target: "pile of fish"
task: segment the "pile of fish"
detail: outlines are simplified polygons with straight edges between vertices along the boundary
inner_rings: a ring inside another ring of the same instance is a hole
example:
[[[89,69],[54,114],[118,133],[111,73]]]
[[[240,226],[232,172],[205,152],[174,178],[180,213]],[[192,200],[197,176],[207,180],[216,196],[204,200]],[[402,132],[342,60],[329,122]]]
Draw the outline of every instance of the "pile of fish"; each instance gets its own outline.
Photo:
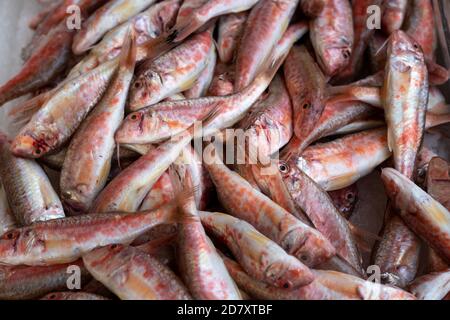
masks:
[[[435,61],[438,36],[432,0],[58,0],[52,1],[29,24],[36,34],[23,52],[23,70],[0,88],[0,105],[25,95],[10,111],[10,121],[22,127],[16,136],[0,135],[0,299],[97,300],[107,299],[198,300],[279,299],[444,299],[450,291],[450,164],[423,143],[427,131],[450,121],[450,109],[438,87],[448,81],[448,71]],[[382,181],[388,201],[382,230],[378,236],[349,221],[358,200],[358,181],[371,173]],[[83,22],[80,30],[70,28],[68,7],[79,6]],[[78,270],[80,286],[71,291],[68,270]],[[240,130],[247,138],[242,145],[234,134]],[[371,28],[369,20],[378,18],[380,27]],[[362,254],[372,257],[363,263]],[[368,239],[377,240],[374,248]]]

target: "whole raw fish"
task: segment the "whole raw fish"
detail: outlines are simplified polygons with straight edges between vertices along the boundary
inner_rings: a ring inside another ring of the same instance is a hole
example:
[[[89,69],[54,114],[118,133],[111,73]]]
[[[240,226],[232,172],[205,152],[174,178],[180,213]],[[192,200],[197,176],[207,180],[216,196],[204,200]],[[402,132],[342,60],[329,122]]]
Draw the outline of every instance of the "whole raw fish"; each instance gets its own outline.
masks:
[[[392,208],[388,206],[386,215],[384,228],[381,232],[382,239],[378,244],[373,253],[374,259],[374,265],[379,266],[381,273],[381,281],[386,284],[393,285],[404,288],[413,281],[417,273],[419,265],[419,257],[421,246],[420,240],[405,224]]]
[[[39,158],[61,147],[68,141],[91,110],[103,96],[113,75],[117,69],[117,63],[112,59],[111,61],[101,65],[97,68],[72,80],[65,82],[56,92],[39,110],[25,127],[24,126],[14,140],[11,147],[13,153],[18,156],[33,158]]]
[[[402,31],[396,31],[391,36],[388,51],[388,61],[386,66],[384,86],[382,90],[382,101],[384,106],[386,119],[388,127],[388,140],[389,148],[393,150],[395,167],[402,173],[411,178],[413,174],[417,154],[422,142],[428,98],[428,74],[422,51],[417,43]]]
[[[426,240],[428,244],[434,248],[448,263],[450,260],[450,212],[443,206],[411,181],[404,175],[394,169],[387,168],[382,171],[382,178],[388,195],[402,218],[412,230]]]
[[[134,212],[139,208],[148,193],[154,185],[166,171],[177,159],[180,155],[189,145],[193,138],[198,138],[198,136],[206,133],[202,130],[198,130],[197,126],[194,124],[185,131],[173,136],[172,139],[160,145],[156,148],[150,148],[147,153],[118,175],[100,194],[94,203],[92,209],[97,212],[109,212],[113,211]],[[214,124],[216,118],[220,113],[218,109],[213,109],[202,119],[206,128],[210,123]]]
[[[87,51],[95,44],[109,31],[150,6],[157,1],[153,0],[111,0],[95,12],[84,24],[81,30],[75,35],[72,49],[75,55],[80,55]]]
[[[376,29],[368,27],[369,20],[369,14],[373,13],[369,10],[373,5],[379,8],[384,0],[361,0],[359,1],[353,1],[352,4],[354,27],[354,42],[350,61],[345,69],[337,76],[339,80],[346,80],[344,81],[352,80],[358,73],[361,67],[366,49]]]
[[[296,258],[288,254],[274,242],[260,233],[252,226],[246,222],[225,214],[217,213],[200,212],[200,216],[203,224],[213,235],[225,243],[246,271],[257,280],[265,282],[273,286],[281,288],[290,289],[306,285],[312,282],[314,278],[312,272]]]
[[[317,144],[306,149],[301,156],[296,157],[292,157],[289,161],[281,163],[279,169],[282,174],[286,174],[292,171],[301,170],[327,191],[338,190],[351,185],[374,170],[379,165],[389,158],[392,155],[388,148],[385,128],[380,128],[350,135],[327,143]]]
[[[305,173],[297,167],[290,168],[292,169],[287,171],[287,165],[284,161],[280,161],[279,165],[279,169],[282,174],[285,183],[290,193],[296,204],[306,215],[317,229],[320,232],[329,240],[336,250],[337,254],[348,262],[356,271],[362,271],[362,259],[356,245],[356,241],[353,237],[348,223],[334,205],[333,201],[325,191]]]
[[[235,93],[250,85],[265,64],[271,53],[285,32],[298,4],[299,0],[262,0],[257,3],[250,13],[239,47],[236,58],[236,66]]]
[[[322,114],[310,133],[304,136],[304,139],[300,139],[295,136],[283,151],[282,158],[286,160],[295,155],[301,155],[306,148],[314,142],[319,140],[323,137],[334,134],[346,126],[359,120],[363,120],[372,115],[376,114],[376,110],[372,107],[364,103],[357,101],[352,101],[337,103],[329,102],[324,102],[325,106]]]
[[[149,60],[141,66],[139,68],[131,88],[129,102],[129,108],[134,111],[153,105],[176,93],[182,92],[191,88],[204,69],[206,68],[211,51],[215,50],[213,43],[212,35],[210,31],[206,31],[202,33],[197,34],[168,53],[155,60]]]
[[[284,54],[276,59],[267,70],[257,77],[253,83],[242,91],[232,95],[221,97],[209,97],[194,99],[190,99],[175,101],[168,101],[145,108],[137,112],[130,114],[124,121],[121,127],[116,134],[116,142],[128,144],[144,144],[164,141],[169,138],[181,133],[191,126],[198,124],[199,121],[214,109],[217,109],[217,117],[207,125],[203,124],[203,136],[209,136],[216,133],[221,130],[232,126],[242,119],[253,104],[257,101],[267,88],[286,56],[286,51]]]
[[[96,248],[116,243],[130,243],[138,237],[155,226],[172,221],[176,211],[174,205],[167,205],[156,210],[139,213],[127,214],[93,214],[36,223],[30,226],[9,231],[0,238],[0,264],[15,265],[43,266],[74,262],[83,255]]]
[[[441,272],[433,273],[419,277],[412,283],[409,289],[418,299],[425,300],[442,300],[450,291],[450,269]]]
[[[37,48],[44,42],[51,37],[52,31],[56,29],[60,24],[64,24],[66,27],[69,26],[69,19],[74,16],[69,17],[73,12],[74,5],[79,11],[82,19],[88,18],[94,11],[106,3],[109,0],[62,0],[60,1],[56,1],[52,4],[47,6],[43,11],[47,11],[47,13],[36,27],[36,29],[31,41],[22,51],[22,57],[24,61],[28,60],[33,53],[35,53]],[[71,52],[72,44],[69,44]]]
[[[255,298],[265,300],[415,300],[414,296],[407,292],[393,287],[385,286],[360,279],[360,278],[333,271],[314,271],[316,278],[311,284],[296,289],[288,290],[272,287],[265,283],[252,278],[234,261],[225,257],[224,260],[230,273],[241,288],[250,294]]]
[[[3,300],[16,300],[35,299],[54,291],[67,289],[68,281],[73,273],[68,272],[74,267],[78,267],[81,272],[81,284],[83,285],[89,280],[90,276],[84,267],[82,261],[78,261],[70,264],[66,264],[51,266],[39,266],[35,267],[21,266],[0,266],[0,298]]]
[[[83,256],[83,261],[86,267],[93,276],[118,296],[121,300],[191,300],[190,294],[180,280],[171,270],[156,259],[140,250],[136,248],[115,244],[106,247],[100,248],[88,253]]]
[[[45,172],[34,160],[19,158],[11,154],[8,139],[4,134],[0,132],[0,176],[11,211],[18,222],[22,225],[28,225],[40,221],[44,221],[61,218],[65,217],[62,205]]]
[[[260,192],[255,189],[245,180],[236,173],[227,168],[220,158],[218,157],[217,152],[211,144],[210,147],[212,150],[205,150],[205,165],[209,171],[213,181],[219,191],[218,195],[220,201],[230,214],[251,224],[260,232],[281,246],[286,252],[295,256],[308,266],[314,266],[327,260],[335,254],[335,249],[331,244],[321,233],[305,224]]]
[[[325,2],[325,7],[317,18],[311,21],[310,26],[310,38],[316,53],[316,58],[326,76],[333,76],[348,65],[352,52],[354,40],[354,34],[352,12],[351,4],[348,0],[330,0]]]
[[[178,20],[176,26],[174,27],[176,35],[175,41],[180,42],[201,28],[210,21],[217,17],[228,14],[246,11],[254,6],[259,0],[210,0],[201,4],[201,1],[193,1],[194,7],[188,16],[186,16],[186,10],[183,14],[185,18]]]
[[[277,152],[288,143],[293,135],[292,118],[292,108],[291,101],[282,77],[276,76],[272,82],[268,90],[268,96],[263,100],[256,103],[252,108],[247,116],[239,123],[239,127],[244,130],[247,137],[257,146],[259,155],[269,156]]]
[[[6,83],[0,87],[0,106],[9,101],[34,91],[49,84],[59,73],[63,71],[71,55],[71,46],[74,32],[67,30],[66,24],[62,23],[59,27],[52,31],[43,44],[39,46],[26,62],[19,73]]]
[[[232,61],[238,46],[241,37],[245,27],[248,16],[248,12],[241,12],[243,13],[232,14],[225,16],[221,17],[218,28],[219,32],[217,44],[218,52],[221,63],[228,63]]]
[[[66,207],[77,213],[87,211],[106,184],[110,171],[115,145],[114,135],[124,117],[126,103],[130,85],[132,80],[136,61],[136,48],[135,35],[132,31],[127,37],[127,42],[123,48],[120,65],[104,96],[94,110],[82,124],[73,138],[66,154],[60,180],[61,194]]]
[[[181,0],[167,0],[158,3],[152,6],[145,11],[110,31],[104,36],[100,43],[93,47],[88,55],[71,71],[87,72],[102,63],[117,57],[120,53],[129,28],[133,27],[136,33],[136,41],[139,46],[150,40],[158,37],[169,31],[175,23]]]
[[[178,260],[183,279],[195,299],[204,300],[240,300],[241,296],[237,287],[229,274],[222,260],[211,241],[206,234],[202,224],[195,200],[195,188],[192,184],[192,180],[188,171],[182,173],[171,170],[171,179],[176,191],[176,202],[178,205],[179,214],[178,233]]]
[[[293,105],[293,115],[294,131],[297,138],[301,140],[305,139],[316,126],[320,118],[325,107],[324,101],[326,80],[319,67],[315,62],[305,46],[294,46],[287,58],[284,67],[284,72],[287,86]]]

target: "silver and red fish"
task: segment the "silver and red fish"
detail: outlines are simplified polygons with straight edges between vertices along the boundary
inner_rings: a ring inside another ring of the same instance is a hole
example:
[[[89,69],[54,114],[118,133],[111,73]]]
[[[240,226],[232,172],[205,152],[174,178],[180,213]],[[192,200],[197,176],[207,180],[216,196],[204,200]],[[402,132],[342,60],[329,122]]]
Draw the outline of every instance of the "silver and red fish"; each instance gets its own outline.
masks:
[[[247,292],[254,298],[264,300],[416,300],[412,294],[397,288],[378,284],[364,280],[354,276],[332,271],[314,271],[315,279],[311,284],[298,288],[289,290],[273,287],[263,282],[254,279],[245,272],[239,265],[239,264],[228,258],[224,257],[224,260],[230,273],[240,287]]]
[[[270,57],[273,50],[287,29],[290,20],[294,14],[299,1],[297,0],[263,0],[258,2],[252,10],[248,18],[236,57],[236,66],[235,93],[250,85]]]
[[[280,166],[280,170],[282,174],[286,174],[292,171],[301,170],[327,191],[332,191],[341,189],[351,185],[374,170],[379,165],[392,156],[388,148],[385,128],[378,128],[350,135],[344,137],[330,142],[318,144],[307,148],[300,156],[292,157]]]
[[[382,100],[385,111],[386,120],[388,127],[388,140],[389,148],[393,151],[395,168],[412,179],[417,153],[422,143],[429,92],[428,74],[422,50],[420,49],[420,45],[402,31],[397,31],[391,35],[388,50],[388,61],[386,67],[384,85],[382,89]]]
[[[293,105],[293,122],[295,135],[298,139],[303,140],[307,137],[316,126],[320,118],[325,107],[324,98],[325,100],[325,92],[326,80],[319,67],[305,46],[294,46],[288,56],[284,65],[284,72],[287,86]]]
[[[104,96],[94,110],[82,124],[72,139],[65,158],[60,180],[61,194],[66,207],[76,212],[87,212],[98,194],[99,194],[106,184],[110,171],[115,145],[114,135],[124,117],[126,103],[130,85],[133,77],[136,60],[136,48],[135,35],[132,31],[127,37],[127,43],[123,46],[121,60],[117,73],[111,82]]]
[[[393,169],[387,168],[382,171],[382,178],[388,195],[392,201],[395,208],[397,208],[399,214],[406,223],[415,233],[421,237],[445,259],[448,263],[450,260],[450,212],[445,207],[408,179],[408,177]]]
[[[39,298],[46,294],[59,290],[67,289],[67,285],[70,278],[73,273],[69,272],[72,268],[77,267],[80,271],[81,281],[80,285],[84,285],[90,278],[88,271],[84,267],[82,261],[78,260],[69,264],[63,264],[51,266],[37,266],[33,267],[25,266],[0,266],[0,298],[3,300],[26,300]]]
[[[150,255],[136,248],[117,244],[112,245],[94,250],[88,253],[83,256],[83,262],[90,273],[99,281],[118,296],[121,300],[191,300],[192,298],[189,292],[179,278],[166,266]]]
[[[246,222],[225,214],[219,213],[200,212],[199,214],[202,222],[206,229],[210,231],[214,236],[224,242],[246,271],[257,280],[262,281],[276,287],[290,289],[309,284],[314,280],[314,276],[310,270],[296,258],[288,254],[274,242],[260,233],[252,226]]]
[[[73,31],[67,30],[65,23],[61,23],[58,27],[51,31],[44,41],[35,51],[26,62],[19,73],[6,83],[0,87],[0,106],[9,101],[34,91],[49,84],[59,73],[63,72],[66,67],[71,54],[71,47],[73,36]]]
[[[174,32],[176,36],[175,41],[177,42],[181,42],[195,32],[203,27],[213,19],[223,15],[234,13],[238,13],[249,10],[260,0],[211,0],[207,1],[201,0],[188,1],[187,10],[180,11],[181,18],[177,19],[177,23],[174,28]]]
[[[246,221],[252,225],[260,232],[269,238],[274,241],[290,254],[295,256],[308,266],[314,266],[323,262],[335,255],[335,249],[329,241],[321,233],[302,222],[287,211],[278,205],[269,198],[254,188],[244,179],[236,173],[227,168],[217,154],[217,150],[210,144],[209,150],[205,150],[206,155],[205,164],[210,173],[212,179],[218,191],[219,200],[229,213],[238,218]]]
[[[354,41],[354,34],[352,10],[349,0],[330,0],[325,2],[324,8],[317,18],[310,22],[310,35],[311,41],[316,53],[316,57],[318,62],[326,76],[332,77],[345,68],[349,64],[352,53]]]
[[[99,43],[92,48],[87,56],[77,65],[71,70],[71,74],[87,72],[102,63],[117,57],[120,53],[129,28],[132,26],[136,33],[136,41],[138,45],[142,45],[147,41],[154,39],[168,32],[174,26],[180,5],[181,0],[166,0],[153,5],[145,11],[136,16],[108,32]]]
[[[138,237],[158,225],[172,222],[177,209],[172,205],[167,205],[156,210],[129,214],[114,213],[104,214],[93,214],[54,220],[36,223],[30,226],[12,230],[3,235],[0,239],[0,264],[13,265],[45,266],[69,263],[77,260],[84,254],[96,248],[116,243],[130,244]]]
[[[219,254],[211,241],[206,234],[202,224],[195,200],[195,187],[188,171],[183,172],[171,170],[170,175],[177,195],[176,200],[179,212],[178,231],[178,246],[177,248],[179,269],[186,284],[195,299],[204,300],[241,300],[241,295],[236,285],[227,270]]]
[[[80,55],[89,50],[94,45],[110,30],[134,16],[156,2],[156,0],[111,0],[95,12],[84,24],[81,30],[75,35],[72,49],[75,55]]]
[[[0,160],[1,164],[0,171],[0,175],[1,179],[9,206],[16,220],[22,225],[29,225],[36,222],[62,218],[65,216],[61,202],[49,179],[41,166],[31,159],[18,158],[11,154],[10,149],[10,144],[6,135],[0,132]]]
[[[130,110],[136,111],[145,107],[153,105],[169,97],[174,94],[183,92],[191,88],[202,72],[207,66],[211,51],[215,50],[212,35],[210,30],[197,34],[166,54],[155,60],[149,60],[139,67],[134,80],[130,91],[129,104]]]

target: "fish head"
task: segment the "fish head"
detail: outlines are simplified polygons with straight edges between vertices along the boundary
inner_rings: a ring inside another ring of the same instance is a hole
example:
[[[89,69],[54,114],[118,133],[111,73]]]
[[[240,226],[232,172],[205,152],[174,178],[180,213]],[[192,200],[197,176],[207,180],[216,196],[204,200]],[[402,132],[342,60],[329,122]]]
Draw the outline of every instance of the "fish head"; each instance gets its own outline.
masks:
[[[289,256],[289,259],[285,259],[282,261],[277,261],[273,263],[267,268],[265,273],[265,277],[268,283],[274,283],[278,287],[286,289],[292,289],[306,284],[312,282],[314,277],[312,273],[299,261],[296,258]]]
[[[22,229],[17,229],[9,231],[0,237],[0,264],[22,265],[21,260],[24,257],[31,254],[36,249],[44,249],[44,242],[39,240],[36,234],[32,228],[24,228]]]
[[[321,67],[323,72],[328,76],[332,76],[344,68],[349,64],[352,53],[352,45],[347,41],[343,41],[343,45],[330,46],[325,52],[324,50],[323,56],[317,55],[318,62]]]
[[[130,90],[129,107],[131,111],[136,111],[143,108],[157,103],[161,101],[165,97],[162,97],[162,90],[164,86],[163,80],[160,74],[152,70],[146,70],[145,72],[141,73],[133,83]]]
[[[409,70],[408,66],[414,63],[424,63],[424,56],[423,51],[419,43],[403,31],[399,30],[391,35],[389,40],[388,49],[388,55],[399,61],[396,65],[400,68],[400,71],[405,69]]]
[[[34,137],[30,134],[25,133],[21,133],[14,139],[11,145],[11,151],[15,156],[34,159],[42,157],[50,151],[50,147],[48,143],[46,138],[40,139]]]
[[[152,136],[154,133],[158,133],[158,120],[155,113],[144,111],[136,111],[136,112],[129,114],[122,123],[120,127],[117,131],[115,135],[115,139],[118,144],[135,144],[148,143],[149,141],[153,141]]]
[[[64,207],[72,216],[80,215],[85,213],[90,209],[85,203],[90,203],[93,199],[88,199],[85,193],[87,186],[85,185],[80,185],[77,189],[73,190],[69,190],[62,192],[61,196]]]

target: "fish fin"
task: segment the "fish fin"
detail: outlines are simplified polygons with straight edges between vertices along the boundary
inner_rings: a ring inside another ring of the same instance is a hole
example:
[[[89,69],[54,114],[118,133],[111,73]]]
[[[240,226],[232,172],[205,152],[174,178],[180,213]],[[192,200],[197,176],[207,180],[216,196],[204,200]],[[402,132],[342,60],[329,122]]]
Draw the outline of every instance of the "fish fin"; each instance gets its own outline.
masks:
[[[217,104],[214,104],[210,111],[206,114],[206,116],[201,119],[202,126],[205,127],[214,122],[217,118],[219,116],[222,114],[222,109],[220,104],[219,103],[215,103]],[[194,125],[190,128],[193,129],[194,129],[195,125]]]
[[[387,139],[389,151],[392,152],[395,145],[394,137],[393,136],[392,129],[388,127],[387,134]]]
[[[177,31],[165,33],[158,37],[154,39],[148,41],[139,46],[139,47],[143,48],[146,53],[145,60],[150,61],[155,58],[169,51],[178,45],[174,41],[177,35]]]
[[[386,47],[390,40],[390,37],[388,37],[379,48],[376,52],[374,56],[375,57],[376,57],[380,54],[382,53],[382,52]]]
[[[203,23],[194,15],[193,16],[193,17],[189,19],[190,20],[186,23],[182,25],[173,27],[175,32],[176,32],[176,36],[174,40],[174,42],[178,43],[186,39],[201,27]]]
[[[127,70],[134,70],[136,62],[137,49],[136,38],[136,33],[135,29],[132,25],[131,27],[129,27],[125,37],[125,41],[123,46],[121,50],[120,61],[120,67],[121,67]]]
[[[184,208],[183,212],[188,212],[190,213],[197,212],[197,209],[195,200],[195,196],[200,189],[200,185],[194,186],[192,184],[192,180],[190,174],[188,170],[184,170],[184,177],[181,177],[182,172],[179,172],[182,170],[178,170],[172,165],[168,171],[172,185],[174,189],[175,197],[176,202],[179,208]],[[197,216],[196,214],[192,216]]]
[[[10,110],[8,114],[14,120],[16,118],[20,119],[25,118],[29,118],[37,112],[45,103],[51,97],[54,90],[49,91],[41,94],[26,101],[15,106]]]

